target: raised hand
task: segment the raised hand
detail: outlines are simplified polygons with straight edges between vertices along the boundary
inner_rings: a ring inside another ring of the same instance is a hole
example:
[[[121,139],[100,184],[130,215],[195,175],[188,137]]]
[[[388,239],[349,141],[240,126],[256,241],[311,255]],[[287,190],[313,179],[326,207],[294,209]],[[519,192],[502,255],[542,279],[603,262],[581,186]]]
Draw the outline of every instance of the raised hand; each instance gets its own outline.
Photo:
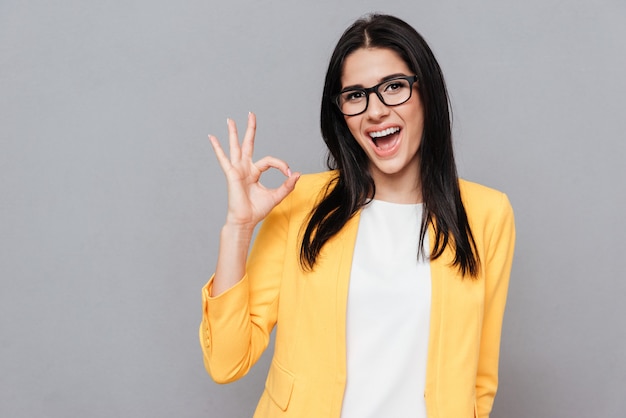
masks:
[[[286,162],[268,155],[256,162],[252,161],[256,128],[256,118],[253,113],[249,113],[246,133],[240,146],[236,125],[233,120],[227,119],[229,139],[230,156],[226,155],[216,137],[208,135],[220,165],[226,176],[228,189],[228,208],[226,225],[241,228],[252,229],[279,203],[293,190],[300,174],[291,172]],[[261,174],[271,168],[275,168],[281,171],[287,178],[280,186],[274,189],[269,189],[263,186],[260,181]]]

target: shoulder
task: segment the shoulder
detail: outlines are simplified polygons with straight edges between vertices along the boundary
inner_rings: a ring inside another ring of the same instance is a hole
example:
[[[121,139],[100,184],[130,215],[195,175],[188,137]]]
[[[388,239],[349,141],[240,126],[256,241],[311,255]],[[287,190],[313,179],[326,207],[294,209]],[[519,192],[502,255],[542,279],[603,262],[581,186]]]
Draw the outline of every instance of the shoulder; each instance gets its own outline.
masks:
[[[324,189],[329,183],[338,177],[337,171],[333,170],[331,171],[327,171],[309,174],[303,174],[298,181],[295,189],[308,190],[314,189],[319,190]]]
[[[506,194],[495,189],[476,183],[461,179],[459,182],[462,200],[469,219],[475,223],[490,223],[501,218],[512,218],[513,214],[513,210]]]
[[[466,207],[466,210],[476,209],[478,210],[495,206],[500,205],[505,201],[508,203],[508,199],[505,193],[489,187],[462,179],[459,180],[459,185],[463,202]]]
[[[337,178],[338,174],[337,171],[326,171],[322,172],[302,175],[298,181],[294,190],[292,193],[294,201],[315,203],[320,200]]]
[[[274,208],[271,214],[276,215],[281,215],[287,217],[294,217],[298,219],[308,214],[324,196],[329,188],[337,177],[337,171],[326,171],[312,174],[303,174],[298,180],[294,189],[278,206]]]

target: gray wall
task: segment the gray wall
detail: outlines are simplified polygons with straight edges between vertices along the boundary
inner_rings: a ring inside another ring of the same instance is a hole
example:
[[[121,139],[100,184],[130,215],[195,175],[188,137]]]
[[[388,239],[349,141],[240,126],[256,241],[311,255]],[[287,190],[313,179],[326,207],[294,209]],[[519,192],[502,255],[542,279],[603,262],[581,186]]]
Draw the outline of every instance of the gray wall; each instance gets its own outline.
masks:
[[[324,154],[317,121],[323,76],[330,52],[343,29],[358,16],[373,9],[399,15],[414,25],[432,44],[447,77],[455,115],[455,136],[461,175],[507,192],[516,210],[518,242],[503,336],[500,389],[493,417],[622,417],[626,408],[626,325],[624,261],[626,153],[626,4],[623,0],[439,1],[318,1],[301,4],[285,1],[175,2],[159,1],[0,1],[0,417],[237,417],[250,416],[263,385],[268,356],[243,380],[227,386],[216,386],[204,372],[196,333],[200,315],[200,289],[213,269],[226,198],[223,178],[205,136],[210,133],[226,138],[226,116],[243,123],[249,109],[258,113],[257,157],[270,153],[287,160],[293,168],[306,172],[322,170]]]

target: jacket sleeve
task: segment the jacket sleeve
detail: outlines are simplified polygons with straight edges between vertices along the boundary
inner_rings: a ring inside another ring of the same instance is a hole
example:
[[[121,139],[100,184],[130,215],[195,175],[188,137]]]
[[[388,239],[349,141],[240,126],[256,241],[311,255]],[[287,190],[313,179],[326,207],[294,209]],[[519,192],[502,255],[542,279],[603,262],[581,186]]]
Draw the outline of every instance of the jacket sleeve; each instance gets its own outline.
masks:
[[[478,368],[476,382],[476,405],[479,418],[488,418],[491,411],[498,384],[498,366],[502,323],[514,250],[515,236],[515,231],[513,211],[506,195],[501,194],[500,200],[489,215],[492,227],[492,231],[486,234],[485,250],[482,262],[485,278],[485,296]]]
[[[236,285],[216,297],[209,296],[213,280],[213,276],[202,290],[203,312],[199,333],[205,367],[216,383],[226,383],[231,382],[245,375],[256,362],[268,345],[271,332],[276,322],[278,309],[278,302],[289,223],[289,214],[290,196],[275,207],[262,224],[254,241],[247,262],[245,275]]]

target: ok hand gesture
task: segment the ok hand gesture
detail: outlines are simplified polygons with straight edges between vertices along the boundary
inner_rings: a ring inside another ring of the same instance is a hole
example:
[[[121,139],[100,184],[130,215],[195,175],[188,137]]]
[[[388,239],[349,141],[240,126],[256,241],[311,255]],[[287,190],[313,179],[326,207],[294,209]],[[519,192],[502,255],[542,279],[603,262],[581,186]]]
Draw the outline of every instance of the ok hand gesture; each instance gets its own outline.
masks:
[[[252,161],[256,128],[256,118],[253,113],[249,113],[246,133],[240,146],[235,121],[227,119],[230,153],[229,158],[225,153],[216,137],[208,135],[220,165],[226,176],[228,191],[228,208],[226,224],[240,228],[252,229],[269,214],[269,212],[293,190],[300,174],[291,172],[286,162],[268,155],[256,162]],[[287,178],[280,186],[274,189],[269,189],[263,186],[260,181],[261,174],[271,168],[275,168],[281,171]]]

